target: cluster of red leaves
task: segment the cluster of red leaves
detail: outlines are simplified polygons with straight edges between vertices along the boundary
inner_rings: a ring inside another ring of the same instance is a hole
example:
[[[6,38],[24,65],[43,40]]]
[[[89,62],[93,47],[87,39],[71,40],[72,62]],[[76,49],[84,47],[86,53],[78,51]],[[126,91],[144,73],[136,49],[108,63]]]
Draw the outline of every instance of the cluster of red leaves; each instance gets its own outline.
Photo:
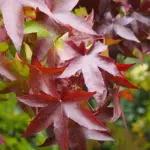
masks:
[[[120,86],[128,88],[138,88],[129,82],[124,76],[124,72],[135,64],[118,64],[115,59],[120,52],[126,57],[135,57],[132,52],[135,47],[144,52],[149,52],[148,34],[149,20],[149,8],[150,2],[146,0],[142,3],[138,0],[134,1],[126,0],[94,0],[91,4],[91,0],[16,0],[0,0],[0,8],[2,13],[4,25],[0,30],[0,41],[6,41],[15,45],[17,51],[14,59],[16,59],[29,68],[29,74],[25,80],[12,66],[13,62],[12,58],[6,57],[6,53],[1,53],[0,60],[0,72],[2,79],[6,79],[12,83],[8,87],[1,91],[1,93],[15,92],[19,102],[24,111],[30,115],[30,109],[34,112],[35,116],[22,136],[24,137],[33,135],[45,129],[47,130],[49,136],[41,146],[59,144],[61,150],[66,150],[70,148],[74,150],[86,150],[86,140],[91,139],[101,141],[114,141],[109,130],[106,126],[105,121],[110,119],[110,122],[116,122],[121,116],[126,126],[125,117],[120,102],[120,98],[125,98],[134,103],[134,101],[129,90],[120,91]],[[28,42],[29,34],[24,39],[23,26],[24,21],[33,19],[23,14],[23,8],[30,7],[34,8],[37,15],[34,20],[43,25],[50,32],[55,33],[48,38],[36,38],[34,45]],[[19,53],[24,40],[32,49],[33,54],[30,63]],[[85,6],[90,13],[87,17],[84,12],[81,18],[70,11],[79,6]],[[55,46],[55,40],[61,36],[66,37],[61,39],[61,47]],[[90,98],[94,98],[98,108],[93,108],[90,104]],[[5,142],[0,137],[0,144]],[[110,107],[110,103],[113,103],[113,107]]]

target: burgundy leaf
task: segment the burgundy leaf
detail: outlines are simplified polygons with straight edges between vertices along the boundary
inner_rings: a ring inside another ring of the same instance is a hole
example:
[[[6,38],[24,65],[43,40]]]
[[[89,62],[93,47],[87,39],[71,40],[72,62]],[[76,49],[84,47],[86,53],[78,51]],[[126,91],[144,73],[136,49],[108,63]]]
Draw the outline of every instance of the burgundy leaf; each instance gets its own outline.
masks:
[[[69,128],[71,148],[74,150],[78,149],[79,150],[86,150],[86,141],[87,139],[91,139],[101,141],[113,141],[113,138],[110,136],[108,132],[102,132],[95,130],[91,130],[87,128],[80,126],[78,124],[74,124]]]
[[[61,0],[58,2],[57,0],[53,0],[54,2],[53,1],[53,5],[52,9],[53,13],[58,12],[64,12],[71,11],[75,6],[78,2],[80,0],[70,0],[72,1],[65,0]]]
[[[55,103],[53,103],[43,108],[30,123],[26,130],[23,134],[22,136],[24,137],[33,135],[45,129],[46,129],[52,124],[56,114],[57,107],[59,106],[59,102]],[[20,100],[20,98],[17,99]],[[37,106],[36,104],[35,106]]]
[[[109,133],[104,131],[105,132],[101,132],[96,130],[90,130],[86,128],[83,128],[85,137],[88,139],[91,139],[101,141],[114,141],[114,140],[110,135]]]
[[[83,74],[86,86],[87,86],[89,91],[91,92],[95,91],[99,94],[101,95],[106,89],[99,67],[104,70],[115,76],[121,76],[116,67],[112,59],[105,57],[99,56],[99,53],[103,51],[107,48],[106,46],[98,42],[99,43],[96,43],[92,49],[91,51],[90,49],[88,54],[88,49],[85,55],[82,55],[78,53],[79,56],[71,60],[70,63],[63,73],[58,77],[62,78],[66,78],[69,77],[73,75],[77,72],[81,70]],[[80,47],[78,48],[79,50],[77,51],[80,51]],[[99,102],[100,102],[98,98],[97,100]],[[109,68],[111,69],[108,69]]]
[[[63,98],[64,101],[66,101],[70,99],[72,99],[72,103],[74,101],[85,101],[89,100],[89,98],[93,96],[95,93],[96,92],[92,92],[78,91],[72,91],[74,92],[70,92],[66,94],[65,95]]]
[[[111,0],[100,0],[100,3],[98,11],[99,9],[99,15],[102,16],[105,12],[106,11],[108,10],[110,5],[111,5],[110,2],[111,4]]]
[[[81,99],[84,101],[91,97],[95,93],[82,92],[74,92],[76,93],[72,93],[65,95],[65,92],[61,99],[56,99],[45,93],[43,93],[40,95],[35,95],[35,94],[18,97],[18,100],[25,104],[26,104],[33,107],[43,107],[41,110],[30,124],[23,135],[24,136],[30,136],[39,132],[44,129],[47,129],[50,125],[54,124],[54,133],[56,137],[56,140],[62,149],[66,149],[69,147],[68,126],[68,120],[69,118],[82,125],[90,129],[93,129],[103,131],[107,131],[107,128],[94,117],[90,111],[84,108],[80,105],[75,103],[75,101],[78,102],[79,100],[79,94]],[[72,98],[74,99],[72,102]]]
[[[128,129],[125,116],[123,110],[121,106],[120,101],[121,96],[119,92],[119,87],[117,87],[113,93],[114,103],[114,107],[113,116],[111,120],[111,122],[116,122],[114,121],[118,120],[121,116],[124,123],[124,125],[127,131],[128,131]]]
[[[135,64],[136,63],[130,64],[122,64],[116,63],[116,65],[119,71],[125,71],[134,66]]]
[[[50,49],[52,45],[52,38],[51,37],[49,38],[45,38],[47,39],[41,38],[37,39],[36,44],[35,42],[35,46],[33,50],[34,54],[36,54],[36,55],[40,61],[41,60],[46,56],[46,55]]]
[[[124,76],[120,77],[117,76],[115,77],[108,73],[105,73],[106,81],[106,82],[110,84],[111,83],[116,83],[118,85],[129,88],[133,88],[137,89],[138,87],[135,85],[134,85],[127,80]]]
[[[35,9],[38,8],[43,12],[48,15],[50,15],[51,14],[48,8],[42,0],[17,0],[19,1],[13,0],[5,0],[0,2],[0,8],[2,12],[4,23],[6,30],[9,36],[12,40],[17,50],[19,51],[21,47],[23,38],[24,23],[23,12],[22,7],[27,6],[29,6],[35,8]],[[11,23],[11,27],[10,25]]]
[[[139,43],[140,42],[135,36],[131,30],[125,27],[119,25],[115,25],[114,28],[114,29],[116,33],[117,34],[123,38],[130,40],[135,41]]]
[[[86,150],[86,137],[84,136],[84,132],[82,130],[79,125],[73,124],[73,128],[71,125],[69,132],[70,138],[70,146],[72,150],[77,150],[75,149],[82,150]]]
[[[123,26],[130,24],[134,19],[135,18],[129,17],[123,16],[125,17],[121,18],[119,17],[121,16],[117,16],[115,21],[115,25],[116,24]]]
[[[125,39],[132,40],[130,41],[135,41],[139,43],[140,42],[136,37],[132,31],[131,29],[130,31],[130,29],[126,27],[126,25],[131,24],[134,20],[134,18],[132,17],[125,17],[127,16],[121,17],[120,14],[118,15],[114,18],[113,17],[111,13],[112,12],[107,12],[104,17],[105,20],[104,23],[100,24],[100,26],[98,23],[97,27],[96,31],[101,35],[105,34],[110,33],[113,31],[115,31],[116,34]]]
[[[56,139],[56,140],[60,146],[61,150],[65,150],[69,148],[69,138],[68,123],[68,116],[67,118],[65,111],[64,113],[64,109],[63,106],[59,106],[61,107],[59,108],[55,117],[54,124],[54,132]]]
[[[81,107],[81,106],[74,103],[75,104],[67,103],[69,104],[65,105],[66,114],[67,114],[69,118],[70,118],[77,123],[83,126],[88,128],[89,129],[93,129],[102,131],[106,131],[107,130],[103,124],[99,122],[94,118],[92,114],[88,109]]]
[[[119,92],[119,88],[115,90],[113,94],[114,102],[114,107],[113,116],[111,120],[111,122],[114,122],[120,118],[122,113],[122,110],[120,102]]]
[[[140,0],[132,1],[134,0],[129,0],[129,2],[132,6],[134,9],[138,9],[140,7],[141,1]]]
[[[113,116],[113,107],[108,107],[102,108],[100,107],[95,113],[95,115],[97,119],[102,121],[105,122],[106,120],[110,120]]]
[[[150,1],[148,0],[144,1],[142,4],[141,2],[141,6],[139,10],[145,13],[150,14],[149,8],[150,6]]]
[[[40,95],[32,94],[30,95],[26,95],[19,97],[18,96],[19,101],[23,103],[32,107],[46,107],[49,103],[53,103],[52,104],[56,102],[57,102],[57,98],[56,100],[55,98],[50,96],[49,94],[48,96],[45,94]]]
[[[54,78],[50,77],[52,76],[46,75],[40,72],[36,69],[31,68],[33,69],[29,70],[31,71],[30,74],[30,86],[32,90],[33,93],[40,93],[40,91],[42,91],[48,94],[51,94],[52,96],[59,97],[57,92],[56,91],[55,83],[52,79]]]
[[[92,28],[85,20],[80,17],[79,17],[74,14],[70,12],[62,12],[60,13],[56,12],[58,13],[54,13],[54,18],[65,25],[68,25],[81,32],[93,35],[97,35],[96,33]]]
[[[1,27],[3,28],[0,28],[0,36],[1,34],[0,38],[0,42],[1,42],[5,41],[7,36],[7,32],[6,32],[5,28]]]
[[[50,8],[52,12],[52,15],[50,15],[50,20],[53,21],[53,20],[57,22],[58,23],[62,24],[66,26],[68,26],[77,30],[81,32],[93,35],[97,35],[97,33],[93,30],[91,25],[85,20],[83,18],[76,15],[71,12],[70,12],[75,6],[78,2],[80,0],[74,0],[67,2],[69,1],[63,0],[62,0],[58,2],[57,0],[53,0],[51,5],[50,7],[52,8]],[[48,2],[45,3],[49,4]]]
[[[94,140],[103,141],[114,141],[114,140],[108,132],[104,131],[91,130],[82,126],[78,125],[77,123],[71,122],[70,126],[69,127],[69,132],[70,148],[73,150],[86,150],[86,140],[90,139]],[[55,137],[53,137],[53,140],[50,136],[41,146],[47,146],[53,144],[52,141],[54,141]]]
[[[148,26],[150,26],[150,17],[149,16],[145,16],[139,13],[135,12],[132,13],[132,18],[133,18],[137,21],[142,23]]]
[[[16,55],[17,59],[28,65],[30,70],[29,80],[31,89],[33,93],[40,93],[40,91],[44,91],[44,92],[56,97],[58,96],[58,95],[57,91],[56,93],[55,82],[52,80],[54,75],[57,75],[63,72],[64,71],[64,67],[60,68],[53,68],[43,67],[40,63],[36,56],[34,54],[32,60],[33,65],[28,64],[25,60],[23,60],[17,53]]]

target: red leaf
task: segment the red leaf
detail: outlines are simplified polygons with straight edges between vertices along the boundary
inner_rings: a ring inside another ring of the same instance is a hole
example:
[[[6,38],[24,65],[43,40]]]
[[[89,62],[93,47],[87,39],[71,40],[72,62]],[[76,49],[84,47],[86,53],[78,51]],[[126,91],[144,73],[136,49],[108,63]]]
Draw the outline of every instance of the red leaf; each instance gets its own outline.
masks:
[[[71,12],[70,12],[75,6],[78,2],[80,0],[73,0],[68,2],[67,0],[62,0],[58,2],[56,1],[58,0],[55,0],[51,3],[50,8],[53,14],[52,15],[50,19],[54,19],[55,21],[60,23],[66,26],[68,26],[77,30],[83,33],[94,35],[97,35],[97,33],[93,30],[91,25],[85,20],[81,17],[78,16]],[[48,4],[50,3],[45,2]]]
[[[9,36],[12,40],[17,50],[19,51],[21,47],[23,38],[24,23],[24,19],[23,14],[22,7],[27,6],[29,6],[35,8],[35,9],[38,8],[43,12],[48,15],[50,15],[51,14],[48,8],[42,0],[17,0],[19,1],[13,0],[5,0],[0,3],[0,8],[2,12],[4,23],[6,30]],[[11,27],[10,25],[11,23]]]
[[[86,150],[86,137],[85,137],[83,132],[81,128],[79,127],[82,127],[76,124],[74,124],[72,128],[71,126],[69,131],[70,139],[70,146],[72,150]]]
[[[113,94],[114,102],[114,107],[113,116],[111,120],[111,122],[115,122],[117,120],[121,117],[122,110],[120,102],[119,92],[119,88],[116,88]]]
[[[7,36],[7,32],[6,32],[5,28],[0,28],[0,36],[1,34],[0,38],[0,42],[1,42],[5,41]]]
[[[88,128],[89,129],[93,129],[102,131],[106,131],[107,130],[106,128],[101,122],[97,121],[93,114],[87,109],[82,107],[81,105],[78,105],[74,103],[75,104],[71,104],[67,103],[69,104],[65,105],[65,109],[68,116],[70,118],[77,123],[83,126]]]
[[[118,120],[121,116],[124,123],[126,129],[128,130],[128,129],[124,113],[121,107],[120,100],[120,99],[122,95],[122,93],[120,96],[119,87],[115,87],[111,93],[110,97],[109,95],[109,100],[111,100],[112,98],[114,106],[113,107],[109,107],[109,105],[111,101],[102,106],[100,106],[100,107],[97,111],[93,112],[97,119],[102,121],[105,122],[106,120],[110,120],[112,122],[116,122],[114,121]]]
[[[97,35],[97,34],[92,28],[83,18],[79,17],[74,14],[70,12],[58,12],[53,14],[55,19],[59,21],[61,23],[65,25],[68,25],[81,32],[93,35]]]
[[[112,74],[109,74],[105,72],[105,75],[104,73],[106,80],[106,82],[110,84],[111,83],[116,83],[118,85],[129,88],[133,88],[137,89],[140,88],[136,86],[129,82],[124,76],[122,77],[115,76],[117,77],[110,75]]]
[[[76,51],[82,55],[86,55],[84,54],[88,53],[87,49],[86,49],[84,41],[83,43],[82,41],[78,47],[73,41],[68,41],[67,44],[69,45]]]
[[[87,128],[77,125],[79,124],[74,124],[69,128],[70,142],[70,146],[72,150],[86,150],[86,140],[89,139],[101,141],[114,141],[113,139],[108,132],[103,132],[95,130],[91,130]]]
[[[107,12],[104,17],[105,20],[103,24],[97,25],[97,32],[101,35],[108,34],[112,32],[113,31],[115,31],[116,34],[125,39],[137,42],[137,43],[141,43],[140,42],[136,37],[133,32],[133,31],[126,27],[126,25],[130,24],[133,20],[134,22],[134,18],[130,17],[123,16],[125,17],[120,17],[120,15],[118,15],[114,18],[111,12]]]
[[[23,134],[22,136],[25,137],[33,135],[43,130],[48,128],[53,122],[54,118],[53,115],[54,117],[56,113],[54,112],[56,111],[58,106],[59,106],[59,102],[55,103],[52,103],[52,104],[45,107],[38,113],[34,119],[35,120],[32,120],[26,130]]]
[[[42,68],[42,66],[37,57],[35,57],[37,56],[33,54],[32,59],[32,65],[40,69]]]
[[[67,116],[63,107],[64,106],[60,106],[60,108],[59,108],[55,117],[54,124],[54,132],[56,139],[56,140],[60,146],[61,150],[67,150],[69,147],[69,138],[68,123],[68,116]]]
[[[129,29],[120,25],[115,25],[114,29],[116,33],[117,34],[121,37],[128,40],[135,41],[138,43],[140,43],[140,42],[136,37],[132,31],[132,30]]]
[[[59,101],[55,98],[49,95],[44,94],[46,95],[41,94],[43,95],[30,94],[32,95],[26,95],[18,97],[19,101],[23,103],[32,107],[46,107],[47,105],[52,103],[52,104],[57,102]]]
[[[111,118],[111,122],[116,122],[114,121],[118,120],[121,116],[124,123],[124,125],[127,131],[128,131],[128,129],[126,121],[125,116],[120,103],[119,87],[116,87],[112,95],[114,99],[114,104],[113,117]]]
[[[74,92],[70,92],[66,94],[63,98],[64,101],[66,102],[71,99],[72,103],[74,101],[88,101],[90,97],[91,98],[95,93],[96,92],[92,92],[78,91],[72,91]]]
[[[141,1],[140,0],[132,1],[134,0],[129,0],[129,2],[132,6],[134,9],[138,9],[140,7]]]
[[[116,63],[116,65],[119,71],[125,71],[134,66],[135,64],[136,63],[130,64],[122,64]]]
[[[54,124],[54,132],[56,139],[57,143],[60,145],[61,149],[66,150],[68,147],[69,149],[68,120],[69,118],[73,120],[83,126],[88,127],[86,128],[93,129],[103,131],[107,131],[107,128],[94,117],[90,111],[75,103],[76,102],[83,100],[83,101],[86,100],[87,101],[94,93],[83,92],[79,91],[79,92],[64,93],[61,99],[54,98],[49,95],[45,93],[43,93],[40,95],[35,95],[35,94],[18,97],[18,100],[25,104],[26,104],[33,107],[43,107],[41,110],[30,124],[23,135],[24,136],[30,136],[39,132],[44,129],[47,129],[50,125]]]
[[[53,5],[52,10],[54,13],[57,12],[61,12],[72,11],[72,10],[78,2],[80,0],[70,0],[72,1],[65,0],[61,0],[58,2],[57,0],[53,0]]]
[[[114,141],[114,140],[108,132],[93,130],[91,130],[82,126],[78,125],[77,123],[71,122],[70,126],[69,127],[69,134],[70,144],[70,148],[73,150],[86,150],[86,140],[90,139],[94,140],[103,141]],[[54,141],[55,137],[50,137],[40,146],[48,146],[54,143],[51,142]]]
[[[103,109],[101,108],[99,108],[95,113],[96,118],[99,120],[103,121],[103,122],[107,120],[110,120],[113,116],[113,107],[107,107]]]
[[[42,73],[42,72],[35,68],[30,68],[30,77],[29,75],[30,79],[29,77],[30,81],[30,86],[32,90],[33,93],[40,93],[41,90],[45,92],[46,93],[53,95],[51,96],[56,96],[57,94],[54,81],[53,82],[52,77],[47,74]]]
[[[35,55],[33,55],[33,65],[31,65],[29,64],[16,53],[16,58],[22,62],[28,65],[30,70],[29,81],[30,79],[30,86],[32,90],[33,93],[39,93],[41,90],[44,91],[44,92],[56,97],[57,95],[58,97],[58,93],[56,91],[55,84],[53,80],[51,79],[53,79],[53,75],[57,75],[63,72],[64,71],[64,67],[60,68],[53,68],[43,67]]]
[[[36,69],[36,70],[40,71],[45,74],[54,75],[58,75],[62,73],[65,69],[64,67],[60,68],[53,68],[43,67],[40,62],[36,56],[36,55],[33,54],[32,59],[32,64],[31,65],[26,62],[26,60],[24,60],[17,52],[16,54],[16,58],[20,61],[26,64],[27,66],[28,64],[28,67],[32,70]]]
[[[88,91],[92,92],[95,91],[100,95],[102,95],[105,90],[106,92],[106,89],[99,67],[104,70],[115,76],[121,76],[114,62],[111,58],[100,56],[98,54],[103,51],[108,47],[98,42],[94,46],[91,50],[86,50],[89,52],[83,55],[76,53],[78,54],[74,59],[70,60],[70,63],[63,73],[58,77],[62,78],[66,78],[70,77],[80,70],[82,71],[84,77],[85,83],[88,89]],[[80,51],[80,48],[82,47],[78,47],[78,51]],[[99,99],[96,100],[99,102]],[[76,49],[77,47],[77,46],[75,47]],[[73,46],[74,47],[74,43]]]
[[[122,90],[124,91],[120,91],[119,94],[120,98],[124,98],[132,102],[135,102],[135,100],[131,94],[131,91],[129,90]]]
[[[150,14],[149,7],[150,9],[150,1],[146,1],[141,4],[140,11],[145,12],[145,13]]]

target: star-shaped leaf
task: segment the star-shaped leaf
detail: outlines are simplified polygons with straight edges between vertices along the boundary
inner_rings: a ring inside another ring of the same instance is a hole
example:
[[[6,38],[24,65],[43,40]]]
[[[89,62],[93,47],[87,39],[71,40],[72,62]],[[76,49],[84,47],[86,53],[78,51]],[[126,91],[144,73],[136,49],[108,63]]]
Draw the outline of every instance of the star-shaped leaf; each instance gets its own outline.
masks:
[[[105,14],[105,21],[102,25],[98,25],[97,30],[97,31],[100,35],[104,35],[113,31],[115,31],[116,34],[125,39],[138,42],[139,44],[139,41],[134,34],[131,29],[127,28],[126,25],[130,24],[133,20],[134,22],[134,18],[130,17],[127,17],[125,16],[121,18],[120,15],[117,15],[114,19],[111,13],[109,12]]]
[[[105,84],[101,73],[99,69],[99,68],[108,72],[114,76],[121,76],[121,75],[118,70],[112,59],[108,57],[100,56],[99,53],[104,51],[105,49],[106,51],[107,46],[98,42],[89,50],[86,49],[84,44],[82,42],[81,45],[79,47],[74,44],[73,42],[69,43],[76,51],[77,53],[75,58],[71,59],[69,64],[65,70],[59,77],[60,78],[67,78],[73,75],[79,71],[82,71],[84,77],[85,83],[87,87],[90,92],[95,91],[96,91],[98,95],[102,95],[106,90]],[[97,101],[100,102],[98,98],[97,97]]]
[[[52,18],[58,22],[64,25],[65,25],[69,26],[68,25],[73,28],[81,32],[93,35],[97,35],[97,33],[93,30],[91,25],[85,20],[84,19],[84,18],[78,16],[71,12],[70,11],[76,6],[79,1],[80,0],[73,0],[69,1],[65,0],[59,0],[61,1],[53,0],[50,5],[49,3],[51,3],[47,0],[46,0],[46,4],[48,4],[51,11],[53,15],[53,17]]]
[[[71,122],[69,128],[69,134],[70,144],[70,148],[73,150],[86,150],[86,140],[90,139],[94,140],[103,141],[114,141],[114,140],[109,133],[110,132],[104,131],[92,130],[85,127],[81,126],[78,124],[74,122]],[[53,142],[56,141],[55,136],[51,136],[53,137],[48,137],[45,141],[40,147],[43,147],[55,144],[57,142]]]
[[[60,146],[62,150],[65,150],[69,148],[69,141],[68,120],[69,118],[79,124],[89,129],[97,130],[102,131],[107,131],[107,129],[103,124],[96,120],[90,111],[79,104],[77,104],[81,101],[86,101],[95,93],[91,92],[77,91],[73,91],[68,93],[63,93],[59,98],[55,98],[47,94],[42,92],[42,93],[38,95],[34,94],[26,95],[19,97],[18,98],[19,101],[32,107],[42,107],[41,111],[37,114],[34,119],[30,124],[23,135],[24,136],[30,136],[39,132],[44,129],[47,129],[50,125],[54,124],[54,132],[56,139]]]
[[[0,9],[2,12],[4,23],[6,30],[9,36],[13,42],[17,50],[19,51],[21,47],[23,38],[24,22],[24,16],[23,12],[22,7],[27,6],[29,6],[35,8],[35,9],[38,8],[43,12],[48,15],[52,15],[51,14],[48,8],[45,3],[41,0],[0,0]]]

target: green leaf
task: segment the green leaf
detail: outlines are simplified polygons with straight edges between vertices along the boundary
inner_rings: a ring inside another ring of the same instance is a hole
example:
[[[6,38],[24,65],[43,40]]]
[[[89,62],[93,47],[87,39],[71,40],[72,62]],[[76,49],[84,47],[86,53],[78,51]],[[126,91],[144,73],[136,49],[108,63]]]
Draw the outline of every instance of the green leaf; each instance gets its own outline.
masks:
[[[81,17],[84,16],[88,16],[88,13],[86,8],[85,7],[81,7],[76,9],[75,10],[75,14]]]
[[[32,55],[32,51],[30,47],[27,43],[24,42],[23,45],[23,47],[20,53],[23,58],[25,59],[30,63],[31,63]]]
[[[0,44],[0,52],[5,52],[8,48],[8,43],[4,42],[3,42],[1,43]]]
[[[50,36],[50,32],[49,34],[48,30],[38,23],[35,21],[31,20],[26,22],[25,21],[24,28],[24,34],[37,33],[38,38],[39,37],[41,37],[45,38]]]

